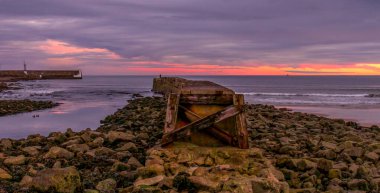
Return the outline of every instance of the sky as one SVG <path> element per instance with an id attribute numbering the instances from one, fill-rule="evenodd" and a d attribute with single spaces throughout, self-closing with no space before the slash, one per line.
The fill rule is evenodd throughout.
<path id="1" fill-rule="evenodd" d="M 49 0 L 0 0 L 0 69 L 22 69 L 25 59 L 29 69 L 81 69 L 84 74 L 103 75 L 261 75 L 380 75 L 380 0 L 214 0 Z"/>

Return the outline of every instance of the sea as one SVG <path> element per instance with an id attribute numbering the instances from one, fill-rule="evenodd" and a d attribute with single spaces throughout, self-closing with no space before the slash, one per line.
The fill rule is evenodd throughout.
<path id="1" fill-rule="evenodd" d="M 88 128 L 95 129 L 100 126 L 100 120 L 126 105 L 127 101 L 139 95 L 144 96 L 156 96 L 151 91 L 154 76 L 85 76 L 80 80 L 46 80 L 24 81 L 17 82 L 15 86 L 20 89 L 6 91 L 0 93 L 0 99 L 17 99 L 50 100 L 61 104 L 57 107 L 50 109 L 0 117 L 0 138 L 22 138 L 32 134 L 39 134 L 46 135 L 54 131 L 64 131 L 68 128 L 78 131 Z M 246 102 L 256 104 L 267 104 L 291 109 L 297 111 L 322 115 L 329 117 L 357 121 L 362 124 L 369 126 L 375 124 L 380 125 L 380 76 L 181 76 L 181 77 L 194 80 L 209 80 L 232 89 L 238 93 L 244 94 Z"/>

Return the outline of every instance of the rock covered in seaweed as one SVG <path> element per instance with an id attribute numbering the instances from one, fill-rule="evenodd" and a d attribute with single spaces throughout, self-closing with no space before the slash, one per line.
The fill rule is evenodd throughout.
<path id="1" fill-rule="evenodd" d="M 25 112 L 29 112 L 39 110 L 50 108 L 52 108 L 58 105 L 58 104 L 51 101 L 33 101 L 26 99 L 24 100 L 0 100 L 0 116 L 10 115 L 13 114 Z"/>

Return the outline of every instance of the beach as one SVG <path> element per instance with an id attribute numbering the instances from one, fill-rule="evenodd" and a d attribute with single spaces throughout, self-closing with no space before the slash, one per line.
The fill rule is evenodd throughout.
<path id="1" fill-rule="evenodd" d="M 2 139 L 0 159 L 2 160 L 0 175 L 4 180 L 0 181 L 3 191 L 29 192 L 35 190 L 46 192 L 53 190 L 62 191 L 60 184 L 65 184 L 65 188 L 75 191 L 136 192 L 146 191 L 167 192 L 181 190 L 187 190 L 217 192 L 224 190 L 236 191 L 249 185 L 244 185 L 244 180 L 254 180 L 257 186 L 275 191 L 294 192 L 342 191 L 347 190 L 378 191 L 378 183 L 377 164 L 379 157 L 378 135 L 380 127 L 362 127 L 356 123 L 330 119 L 310 114 L 294 113 L 286 109 L 278 109 L 269 105 L 248 105 L 246 112 L 248 124 L 250 150 L 235 156 L 255 155 L 255 159 L 247 158 L 249 165 L 234 165 L 229 155 L 219 154 L 212 155 L 193 145 L 176 145 L 172 148 L 183 153 L 171 156 L 170 149 L 161 149 L 158 145 L 161 139 L 166 103 L 162 97 L 148 97 L 129 101 L 128 105 L 103 120 L 101 127 L 76 132 L 68 128 L 65 132 L 53 132 L 46 136 L 36 134 L 20 140 Z M 228 152 L 233 155 L 236 151 L 231 152 L 228 147 L 218 149 L 219 152 Z M 190 156 L 195 149 L 204 152 L 194 157 Z M 46 180 L 55 176 L 56 181 Z M 270 188 L 264 185 L 271 182 Z M 222 182 L 220 176 L 224 176 Z"/>
<path id="2" fill-rule="evenodd" d="M 20 100 L 51 101 L 60 105 L 51 109 L 3 117 L 0 117 L 0 137 L 22 138 L 32 134 L 40 134 L 45 135 L 55 131 L 63 131 L 67 128 L 72 128 L 75 132 L 88 128 L 96 128 L 100 126 L 99 120 L 124 106 L 126 101 L 132 99 L 134 95 L 149 96 L 155 95 L 151 92 L 153 76 L 86 76 L 80 80 L 52 80 L 20 81 L 11 84 L 15 89 L 0 92 L 0 98 L 4 100 Z M 287 107 L 296 111 L 320 114 L 329 117 L 356 121 L 364 125 L 379 124 L 377 114 L 380 104 L 380 97 L 367 97 L 371 94 L 379 94 L 380 79 L 376 76 L 361 76 L 357 77 L 347 76 L 319 76 L 313 77 L 297 76 L 184 76 L 182 77 L 195 80 L 208 80 L 225 86 L 245 96 L 245 101 L 250 104 L 267 104 L 279 107 Z M 32 118 L 38 113 L 39 118 Z"/>
<path id="3" fill-rule="evenodd" d="M 70 121 L 59 122 L 58 129 L 46 129 L 50 123 L 37 125 L 29 124 L 30 130 L 26 132 L 28 124 L 24 125 L 23 131 L 2 130 L 2 135 L 16 137 L 1 137 L 0 146 L 0 190 L 4 192 L 162 192 L 200 191 L 213 192 L 260 192 L 264 191 L 277 192 L 341 192 L 352 191 L 375 192 L 379 191 L 379 184 L 378 162 L 380 154 L 379 137 L 380 127 L 375 125 L 357 123 L 346 115 L 342 117 L 326 118 L 336 112 L 342 116 L 339 108 L 308 106 L 249 104 L 250 95 L 246 95 L 248 103 L 244 106 L 249 136 L 249 150 L 241 150 L 227 146 L 221 147 L 200 147 L 182 140 L 166 148 L 160 147 L 164 123 L 167 100 L 161 96 L 142 96 L 153 94 L 146 92 L 147 86 L 132 83 L 132 90 L 121 85 L 116 85 L 120 90 L 108 86 L 112 84 L 102 81 L 98 82 L 92 87 L 86 83 L 87 91 L 74 82 L 38 82 L 20 83 L 26 88 L 8 92 L 5 96 L 16 95 L 32 99 L 60 101 L 65 103 L 53 108 L 21 114 L 1 117 L 2 123 L 11 126 L 22 116 L 38 122 L 52 120 L 49 114 L 53 112 L 62 112 L 67 115 L 86 115 L 72 113 L 85 108 L 89 118 L 96 112 L 112 104 L 113 113 L 98 112 L 99 120 L 89 119 L 76 128 L 62 127 Z M 376 115 L 376 109 L 373 111 L 366 109 L 350 109 L 344 112 L 353 112 L 363 114 L 363 120 L 371 114 Z M 42 119 L 25 117 L 38 113 Z M 55 88 L 54 84 L 62 85 L 59 90 L 46 90 Z M 90 122 L 95 123 L 90 127 L 80 128 Z M 12 124 L 6 124 L 5 120 L 13 120 Z M 33 126 L 42 128 L 42 130 L 33 130 Z M 83 90 L 80 95 L 75 95 L 79 90 Z M 107 98 L 107 103 L 99 103 Z M 103 89 L 101 85 L 106 86 L 108 90 Z M 65 116 L 54 119 L 69 118 Z M 81 102 L 83 106 L 76 107 Z"/>

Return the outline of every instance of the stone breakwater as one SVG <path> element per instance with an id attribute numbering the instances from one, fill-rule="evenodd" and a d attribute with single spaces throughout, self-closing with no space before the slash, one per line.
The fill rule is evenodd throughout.
<path id="1" fill-rule="evenodd" d="M 173 146 L 165 149 L 159 147 L 165 115 L 166 101 L 162 98 L 148 98 L 132 100 L 128 105 L 101 121 L 102 126 L 95 130 L 88 129 L 80 132 L 73 132 L 70 128 L 65 132 L 54 132 L 47 136 L 33 135 L 21 140 L 4 139 L 0 140 L 0 192 L 203 192 L 333 192 L 379 192 L 380 178 L 379 172 L 380 138 L 380 127 L 361 127 L 357 123 L 330 119 L 309 114 L 289 112 L 285 109 L 277 109 L 272 106 L 260 105 L 247 105 L 246 109 L 250 139 L 250 149 L 242 150 L 229 147 L 212 148 L 200 147 L 184 143 L 177 143 Z"/>
<path id="2" fill-rule="evenodd" d="M 49 79 L 82 79 L 82 74 L 80 70 L 29 70 L 25 71 L 21 70 L 0 70 L 0 78 L 4 79 L 19 80 L 28 80 Z"/>
<path id="3" fill-rule="evenodd" d="M 2 116 L 14 114 L 39 110 L 50 108 L 52 108 L 58 105 L 58 104 L 51 101 L 41 101 L 21 100 L 0 100 L 0 116 Z"/>

